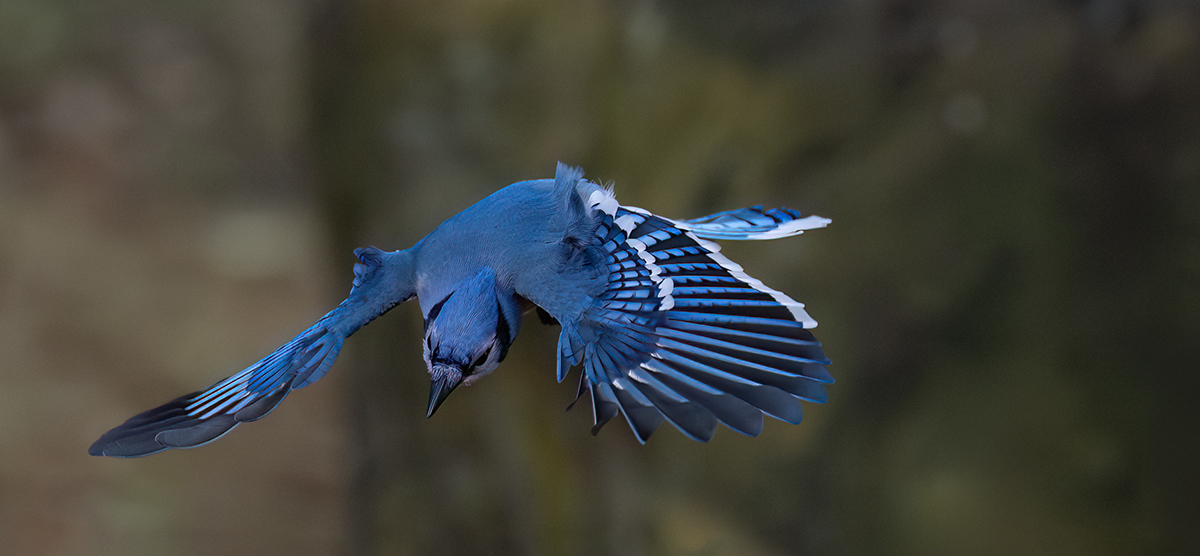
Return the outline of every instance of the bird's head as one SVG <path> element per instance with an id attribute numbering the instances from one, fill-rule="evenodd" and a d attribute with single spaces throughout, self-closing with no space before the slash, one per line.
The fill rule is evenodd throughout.
<path id="1" fill-rule="evenodd" d="M 425 318 L 424 357 L 432 380 L 427 416 L 431 416 L 454 389 L 464 383 L 469 385 L 495 370 L 504 358 L 518 330 L 520 313 L 519 304 L 513 294 L 500 291 L 492 271 L 486 268 L 457 285 L 452 291 L 430 308 Z"/>

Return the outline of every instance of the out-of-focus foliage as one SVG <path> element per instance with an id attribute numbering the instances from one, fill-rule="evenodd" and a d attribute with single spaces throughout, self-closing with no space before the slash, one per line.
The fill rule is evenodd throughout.
<path id="1" fill-rule="evenodd" d="M 1200 10 L 1190 1 L 649 0 L 217 2 L 4 0 L 0 10 L 0 446 L 0 554 L 946 554 L 1194 554 L 1200 551 L 1200 355 Z M 837 377 L 828 406 L 812 406 L 799 428 L 773 422 L 754 440 L 723 429 L 710 444 L 697 444 L 664 427 L 644 448 L 616 421 L 592 439 L 587 403 L 564 415 L 575 386 L 553 381 L 555 331 L 529 319 L 503 368 L 477 387 L 459 390 L 432 420 L 422 419 L 428 382 L 419 353 L 419 314 L 406 305 L 354 336 L 328 379 L 291 397 L 276 413 L 207 447 L 127 461 L 89 458 L 85 449 L 96 436 L 134 413 L 240 370 L 315 320 L 348 291 L 353 246 L 406 247 L 443 220 L 505 183 L 552 174 L 557 159 L 584 166 L 591 178 L 614 181 L 621 201 L 680 218 L 762 202 L 833 218 L 833 226 L 790 240 L 725 247 L 751 274 L 809 304 Z"/>

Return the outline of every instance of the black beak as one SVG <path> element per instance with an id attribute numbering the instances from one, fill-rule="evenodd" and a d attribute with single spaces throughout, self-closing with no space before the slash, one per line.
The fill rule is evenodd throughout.
<path id="1" fill-rule="evenodd" d="M 432 381 L 427 412 L 427 418 L 432 416 L 449 395 L 462 381 L 461 374 L 455 373 L 458 376 L 443 376 Z"/>

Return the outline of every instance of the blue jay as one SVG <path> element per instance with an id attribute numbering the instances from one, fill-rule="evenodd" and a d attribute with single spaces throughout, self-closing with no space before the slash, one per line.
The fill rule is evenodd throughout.
<path id="1" fill-rule="evenodd" d="M 524 181 L 507 186 L 449 219 L 409 249 L 387 253 L 373 247 L 357 249 L 353 286 L 347 299 L 298 336 L 252 366 L 207 388 L 139 414 L 101 436 L 89 449 L 91 455 L 134 457 L 208 443 L 242 423 L 263 418 L 293 390 L 314 384 L 330 370 L 347 336 L 399 304 L 417 296 L 424 319 L 424 357 L 432 382 L 427 411 L 430 417 L 457 386 L 473 384 L 499 367 L 517 335 L 523 313 L 536 309 L 545 321 L 562 325 L 557 348 L 557 378 L 561 382 L 573 366 L 583 365 L 575 401 L 586 394 L 591 399 L 595 434 L 602 425 L 621 413 L 642 444 L 665 419 L 690 438 L 707 442 L 719 422 L 750 437 L 762 432 L 763 413 L 792 424 L 801 421 L 801 400 L 825 403 L 829 361 L 809 329 L 817 325 L 798 302 L 749 276 L 708 240 L 749 240 L 782 238 L 827 225 L 830 220 L 784 208 L 765 210 L 758 206 L 687 220 L 673 220 L 618 203 L 611 189 L 583 179 L 582 170 L 559 164 L 554 179 Z"/>

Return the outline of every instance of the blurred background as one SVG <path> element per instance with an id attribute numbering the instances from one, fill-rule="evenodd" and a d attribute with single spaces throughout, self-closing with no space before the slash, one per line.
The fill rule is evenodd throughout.
<path id="1" fill-rule="evenodd" d="M 1200 6 L 1187 0 L 524 0 L 220 0 L 207 2 L 4 0 L 0 7 L 0 553 L 17 555 L 408 554 L 750 555 L 1199 554 L 1200 539 Z M 410 303 L 352 337 L 334 371 L 316 387 L 297 392 L 271 416 L 203 448 L 126 461 L 88 457 L 90 442 L 131 415 L 217 381 L 257 360 L 313 322 L 349 292 L 354 247 L 406 248 L 446 218 L 509 182 L 551 176 L 558 160 L 583 166 L 591 179 L 615 182 L 620 201 L 680 219 L 753 204 L 783 205 L 834 219 L 832 226 L 789 240 L 725 246 L 750 274 L 808 304 L 836 376 L 827 406 L 810 405 L 800 427 L 770 420 L 759 439 L 722 429 L 709 444 L 694 443 L 666 425 L 643 448 L 620 421 L 591 437 L 587 402 L 564 414 L 576 385 L 553 380 L 555 329 L 528 319 L 504 367 L 477 387 L 458 391 L 430 421 L 423 418 L 429 382 L 420 356 L 420 314 Z"/>

